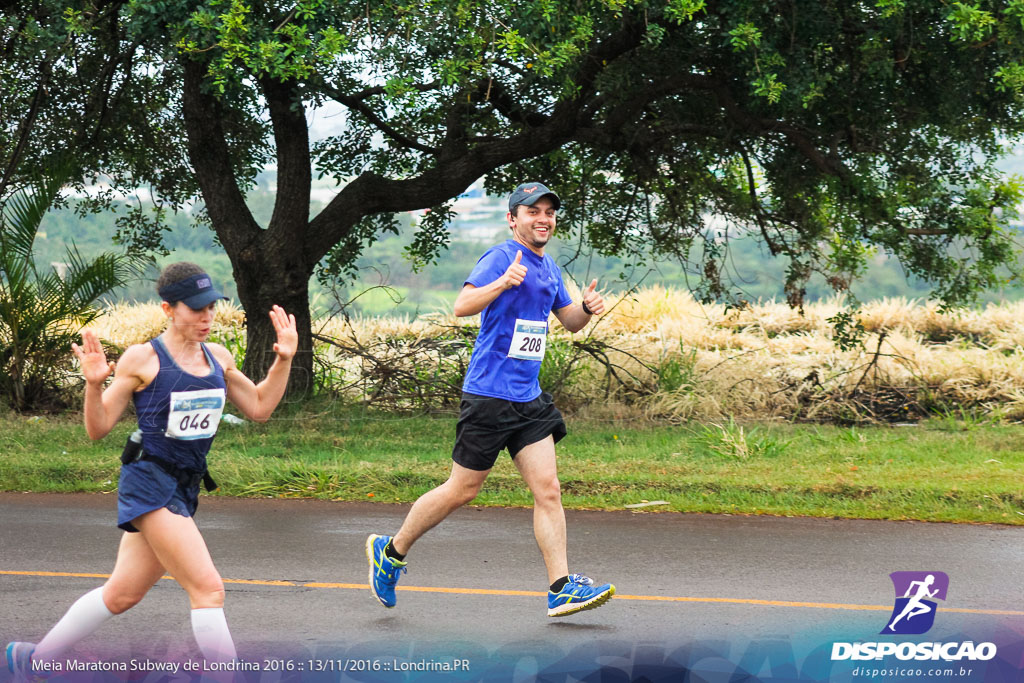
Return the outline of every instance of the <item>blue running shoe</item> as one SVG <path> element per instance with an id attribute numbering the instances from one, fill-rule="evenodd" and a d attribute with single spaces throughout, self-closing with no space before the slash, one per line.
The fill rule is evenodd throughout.
<path id="1" fill-rule="evenodd" d="M 384 550 L 392 537 L 372 534 L 366 540 L 366 553 L 369 564 L 369 583 L 371 591 L 384 607 L 393 608 L 396 604 L 395 588 L 401 573 L 406 571 L 407 563 L 392 559 L 386 556 Z"/>
<path id="2" fill-rule="evenodd" d="M 14 677 L 14 681 L 30 681 L 36 678 L 31 666 L 32 658 L 36 645 L 35 643 L 21 642 L 10 642 L 6 649 L 6 654 L 7 666 L 10 672 Z"/>
<path id="3" fill-rule="evenodd" d="M 593 580 L 588 577 L 578 574 L 570 574 L 567 583 L 558 593 L 548 592 L 548 617 L 557 617 L 569 615 L 585 610 L 593 609 L 606 603 L 615 593 L 615 586 L 611 584 L 605 584 L 595 587 Z"/>

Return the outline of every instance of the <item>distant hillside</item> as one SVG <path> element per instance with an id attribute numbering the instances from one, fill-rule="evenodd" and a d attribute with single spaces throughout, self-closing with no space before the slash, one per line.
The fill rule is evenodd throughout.
<path id="1" fill-rule="evenodd" d="M 451 226 L 451 247 L 437 263 L 414 275 L 402 252 L 411 239 L 416 216 L 406 214 L 403 235 L 388 237 L 367 250 L 359 261 L 361 281 L 346 288 L 342 297 L 350 298 L 372 286 L 387 285 L 391 290 L 375 289 L 358 298 L 352 306 L 354 312 L 375 315 L 412 315 L 448 307 L 476 261 L 487 247 L 508 237 L 503 201 L 485 197 L 477 191 L 471 193 L 456 205 L 460 213 Z M 683 289 L 696 280 L 677 263 L 663 262 L 632 268 L 620 259 L 599 257 L 570 243 L 556 240 L 551 251 L 570 278 L 583 286 L 596 276 L 603 290 L 622 291 L 639 284 Z M 85 256 L 116 248 L 111 239 L 115 231 L 115 216 L 100 214 L 79 218 L 70 211 L 54 211 L 45 217 L 37 243 L 37 256 L 42 263 L 62 261 L 64 245 L 74 242 Z M 729 272 L 734 284 L 730 291 L 750 301 L 782 299 L 786 262 L 771 258 L 761 246 L 750 239 L 730 242 Z M 235 296 L 230 263 L 213 232 L 204 226 L 193 227 L 190 215 L 181 214 L 171 217 L 171 229 L 163 239 L 171 255 L 160 260 L 160 264 L 182 260 L 194 261 L 206 268 L 229 296 Z M 913 278 L 908 281 L 898 263 L 879 255 L 852 290 L 863 301 L 899 296 L 913 298 L 927 298 L 929 286 Z M 273 183 L 264 179 L 260 188 L 247 198 L 257 220 L 265 226 L 273 210 Z M 157 274 L 155 268 L 146 280 L 116 293 L 115 298 L 140 301 L 157 300 L 152 284 Z M 986 295 L 985 301 L 1024 299 L 1024 290 L 1016 287 Z M 834 294 L 818 277 L 809 286 L 810 300 L 829 298 Z M 317 309 L 330 309 L 333 299 L 314 282 L 311 286 Z M 1024 172 L 1024 157 L 1016 156 L 1005 163 L 1006 172 Z M 320 187 L 315 195 L 324 202 L 329 201 L 331 189 Z M 318 201 L 311 208 L 317 212 L 324 204 Z"/>

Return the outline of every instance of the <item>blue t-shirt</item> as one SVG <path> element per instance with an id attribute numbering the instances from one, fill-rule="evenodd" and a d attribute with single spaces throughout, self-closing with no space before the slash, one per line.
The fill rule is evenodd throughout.
<path id="1" fill-rule="evenodd" d="M 511 239 L 486 251 L 464 283 L 480 287 L 491 283 L 505 273 L 518 251 L 523 253 L 521 262 L 528 270 L 521 285 L 504 291 L 482 311 L 480 329 L 463 386 L 464 392 L 519 402 L 531 401 L 541 394 L 538 378 L 542 360 L 511 357 L 509 353 L 528 356 L 536 355 L 540 337 L 545 335 L 550 313 L 573 303 L 564 285 L 559 267 L 549 255 L 540 256 Z M 515 350 L 511 347 L 518 326 L 520 331 Z"/>

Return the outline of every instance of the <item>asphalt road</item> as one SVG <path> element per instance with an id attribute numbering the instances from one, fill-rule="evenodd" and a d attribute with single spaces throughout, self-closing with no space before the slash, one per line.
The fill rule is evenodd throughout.
<path id="1" fill-rule="evenodd" d="M 811 671 L 835 640 L 879 640 L 895 599 L 888 573 L 899 570 L 943 571 L 950 576 L 949 593 L 926 640 L 998 640 L 1003 669 L 956 680 L 1010 680 L 1007 666 L 1024 668 L 1024 528 L 903 522 L 608 512 L 568 512 L 570 569 L 617 585 L 617 597 L 602 608 L 558 620 L 546 617 L 546 576 L 532 535 L 531 510 L 463 508 L 422 539 L 411 552 L 409 571 L 401 580 L 397 609 L 384 610 L 368 592 L 364 544 L 367 533 L 395 533 L 408 506 L 311 501 L 241 500 L 203 497 L 197 519 L 227 587 L 227 615 L 241 658 L 261 663 L 258 679 L 345 680 L 575 680 L 581 663 L 606 673 L 591 680 L 640 680 L 640 671 L 664 671 L 667 681 L 690 670 L 689 680 L 733 680 L 739 667 L 763 680 L 858 680 L 846 670 Z M 0 493 L 0 640 L 38 640 L 78 596 L 103 582 L 103 578 L 73 575 L 109 573 L 119 539 L 112 496 Z M 190 633 L 187 597 L 173 580 L 162 580 L 139 606 L 107 623 L 68 656 L 91 661 L 181 661 L 199 657 Z M 429 669 L 454 660 L 467 660 L 471 673 L 440 673 Z M 402 672 L 372 669 L 419 662 L 420 670 Z M 274 659 L 307 672 L 273 672 Z M 369 668 L 313 675 L 308 668 Z"/>

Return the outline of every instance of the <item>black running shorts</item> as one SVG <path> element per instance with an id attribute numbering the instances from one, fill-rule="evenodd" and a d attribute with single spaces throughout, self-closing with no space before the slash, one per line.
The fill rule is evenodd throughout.
<path id="1" fill-rule="evenodd" d="M 555 406 L 551 395 L 545 392 L 536 399 L 523 403 L 467 393 L 463 393 L 460 405 L 460 415 L 456 429 L 456 439 L 452 455 L 453 461 L 466 468 L 478 471 L 485 471 L 492 468 L 501 450 L 507 448 L 512 458 L 525 447 L 552 435 L 556 443 L 566 435 L 567 431 L 562 416 Z"/>

